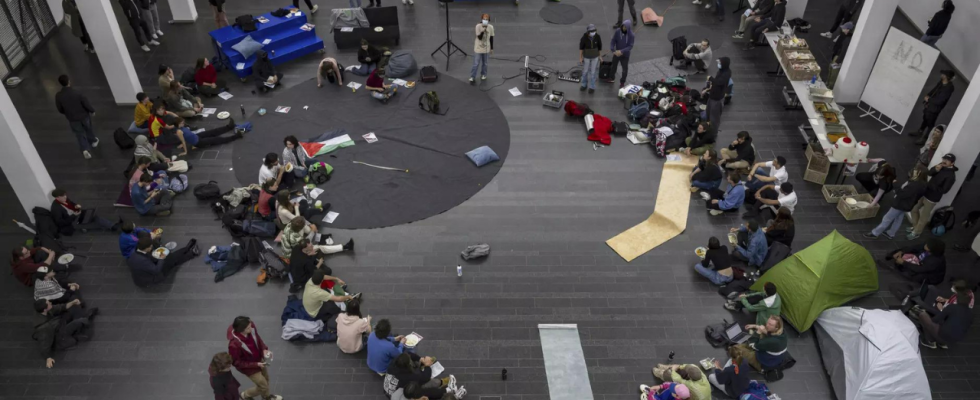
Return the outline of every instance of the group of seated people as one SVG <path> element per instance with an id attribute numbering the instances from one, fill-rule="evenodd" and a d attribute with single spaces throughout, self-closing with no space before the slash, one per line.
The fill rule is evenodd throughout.
<path id="1" fill-rule="evenodd" d="M 92 333 L 94 317 L 98 314 L 98 308 L 88 306 L 82 299 L 80 285 L 70 280 L 71 267 L 60 262 L 55 251 L 41 246 L 30 248 L 18 246 L 13 249 L 11 260 L 12 274 L 17 281 L 29 287 L 33 287 L 33 307 L 38 316 L 34 324 L 32 338 L 36 343 L 47 368 L 52 368 L 55 364 L 54 353 L 72 348 L 78 343 L 90 340 Z"/>

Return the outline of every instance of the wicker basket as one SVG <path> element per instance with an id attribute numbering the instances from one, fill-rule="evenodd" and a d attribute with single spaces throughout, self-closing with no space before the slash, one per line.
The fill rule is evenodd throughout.
<path id="1" fill-rule="evenodd" d="M 880 208 L 880 204 L 865 208 L 858 208 L 847 205 L 846 201 L 839 201 L 837 204 L 837 209 L 848 221 L 862 219 L 875 218 Z M 869 203 L 873 201 L 873 197 L 868 194 L 859 194 L 855 196 L 847 196 L 841 199 L 852 198 L 858 201 L 864 201 Z"/>
<path id="2" fill-rule="evenodd" d="M 825 181 L 831 165 L 829 158 L 824 154 L 811 151 L 809 153 L 809 161 L 804 174 L 804 180 L 822 185 Z"/>
<path id="3" fill-rule="evenodd" d="M 810 61 L 802 62 L 799 61 L 795 62 L 790 62 L 783 66 L 788 79 L 795 81 L 808 81 L 815 76 L 819 77 L 821 69 L 815 61 Z"/>
<path id="4" fill-rule="evenodd" d="M 784 69 L 789 68 L 790 64 L 794 62 L 800 62 L 811 61 L 816 62 L 815 57 L 809 50 L 793 49 L 787 49 L 780 52 L 780 61 Z M 791 53 L 800 53 L 795 55 L 798 57 L 791 57 Z"/>
<path id="5" fill-rule="evenodd" d="M 823 195 L 825 199 L 828 203 L 838 203 L 842 197 L 853 196 L 858 194 L 855 186 L 851 185 L 824 185 L 821 190 Z M 834 196 L 832 192 L 839 191 L 845 192 L 843 196 Z"/>
<path id="6" fill-rule="evenodd" d="M 804 174 L 804 181 L 810 182 L 822 185 L 825 183 L 828 173 L 826 172 L 821 172 L 810 170 L 806 170 Z"/>
<path id="7" fill-rule="evenodd" d="M 801 39 L 795 44 L 790 40 L 793 38 L 787 38 L 783 39 L 777 40 L 777 53 L 782 55 L 784 50 L 809 50 L 809 47 L 805 39 Z"/>

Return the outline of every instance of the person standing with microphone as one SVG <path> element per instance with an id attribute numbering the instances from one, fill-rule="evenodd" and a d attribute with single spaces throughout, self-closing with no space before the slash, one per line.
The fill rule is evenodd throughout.
<path id="1" fill-rule="evenodd" d="M 481 80 L 485 81 L 487 78 L 487 74 L 489 55 L 493 53 L 493 47 L 494 27 L 489 23 L 490 15 L 485 13 L 481 15 L 481 22 L 475 26 L 474 61 L 469 81 L 472 85 L 476 79 L 478 68 L 480 66 L 481 76 Z"/>

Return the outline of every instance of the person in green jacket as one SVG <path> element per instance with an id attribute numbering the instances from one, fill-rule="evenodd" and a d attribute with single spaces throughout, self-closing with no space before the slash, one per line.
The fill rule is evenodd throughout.
<path id="1" fill-rule="evenodd" d="M 685 385 L 689 389 L 690 393 L 689 400 L 712 400 L 710 383 L 699 367 L 693 364 L 673 365 L 667 365 L 659 364 L 653 370 L 654 377 L 662 379 L 665 382 L 672 382 Z"/>
<path id="2" fill-rule="evenodd" d="M 755 369 L 760 372 L 778 367 L 784 360 L 788 352 L 788 340 L 784 332 L 782 319 L 777 315 L 773 315 L 766 320 L 764 325 L 746 325 L 744 330 L 752 332 L 750 338 L 745 342 L 734 346 L 734 350 L 741 354 L 744 360 Z"/>
<path id="3" fill-rule="evenodd" d="M 756 325 L 765 325 L 767 320 L 772 316 L 779 316 L 781 313 L 781 299 L 777 291 L 776 285 L 771 282 L 764 283 L 764 292 L 758 292 L 744 293 L 734 300 L 728 300 L 723 307 L 731 311 L 738 311 L 745 310 L 756 313 Z"/>

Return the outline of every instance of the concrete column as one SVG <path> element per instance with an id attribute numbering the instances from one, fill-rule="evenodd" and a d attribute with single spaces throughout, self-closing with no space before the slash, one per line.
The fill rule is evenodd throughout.
<path id="1" fill-rule="evenodd" d="M 12 188 L 29 218 L 34 223 L 33 213 L 30 211 L 35 207 L 41 207 L 48 208 L 52 200 L 50 193 L 55 186 L 36 150 L 24 124 L 21 119 L 6 89 L 0 91 L 0 165 Z"/>
<path id="2" fill-rule="evenodd" d="M 122 36 L 117 18 L 111 4 L 111 0 L 85 0 L 85 6 L 80 6 L 79 11 L 82 19 L 91 38 L 116 103 L 120 105 L 135 105 L 137 101 L 135 95 L 142 90 L 128 50 Z"/>
<path id="3" fill-rule="evenodd" d="M 791 0 L 786 2 L 786 15 L 785 17 L 786 21 L 796 18 L 802 18 L 805 12 L 808 0 Z"/>
<path id="4" fill-rule="evenodd" d="M 53 18 L 56 24 L 60 24 L 62 22 L 64 15 L 64 11 L 62 5 L 62 0 L 46 0 L 50 10 Z"/>
<path id="5" fill-rule="evenodd" d="M 934 166 L 942 161 L 942 156 L 948 153 L 954 154 L 957 158 L 956 165 L 959 169 L 956 173 L 956 181 L 950 191 L 937 203 L 937 207 L 951 204 L 962 186 L 971 167 L 980 152 L 980 137 L 976 133 L 976 127 L 980 125 L 980 68 L 974 74 L 963 96 L 960 101 L 932 160 L 929 166 Z"/>
<path id="6" fill-rule="evenodd" d="M 168 0 L 173 18 L 171 22 L 194 22 L 198 19 L 198 14 L 193 0 Z"/>
<path id="7" fill-rule="evenodd" d="M 846 104 L 858 103 L 869 79 L 875 62 L 900 0 L 865 0 L 844 60 L 834 87 L 835 102 Z"/>

